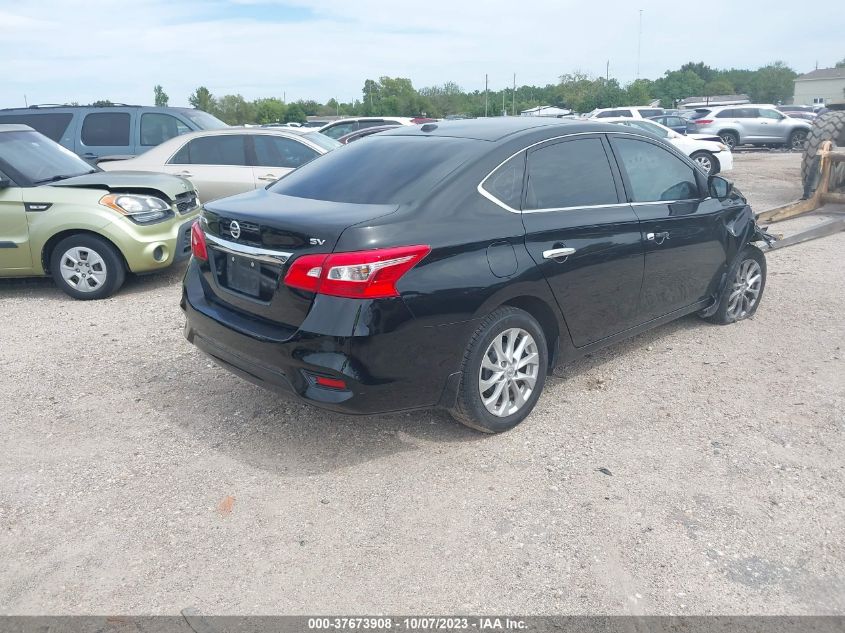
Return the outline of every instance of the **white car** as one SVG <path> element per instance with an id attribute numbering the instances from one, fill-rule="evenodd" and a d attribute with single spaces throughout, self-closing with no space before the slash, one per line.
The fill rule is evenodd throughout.
<path id="1" fill-rule="evenodd" d="M 662 116 L 665 112 L 664 108 L 654 107 L 639 106 L 637 107 L 620 107 L 596 109 L 587 114 L 585 118 L 594 119 L 622 118 L 645 119 L 655 116 Z"/>
<path id="2" fill-rule="evenodd" d="M 318 131 L 331 138 L 337 139 L 345 135 L 363 128 L 369 127 L 389 125 L 414 125 L 412 118 L 408 117 L 389 116 L 387 117 L 359 117 L 336 120 L 321 127 Z"/>
<path id="3" fill-rule="evenodd" d="M 194 184 L 203 202 L 264 187 L 300 166 L 342 145 L 336 141 L 308 128 L 229 127 L 223 129 L 203 131 L 185 134 L 173 138 L 134 158 L 101 162 L 97 165 L 104 170 L 162 172 L 184 177 Z"/>
<path id="4" fill-rule="evenodd" d="M 670 143 L 687 155 L 706 173 L 710 175 L 732 170 L 733 160 L 730 148 L 715 137 L 708 135 L 699 135 L 695 134 L 683 135 L 678 133 L 667 127 L 653 121 L 619 117 L 621 118 L 604 118 L 602 122 L 614 123 L 636 128 L 650 133 Z"/>

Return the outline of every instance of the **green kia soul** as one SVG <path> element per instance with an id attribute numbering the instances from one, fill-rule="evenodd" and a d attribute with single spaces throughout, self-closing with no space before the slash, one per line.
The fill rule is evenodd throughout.
<path id="1" fill-rule="evenodd" d="M 189 181 L 176 176 L 139 172 L 103 172 L 31 128 L 23 125 L 0 125 L 0 277 L 52 276 L 55 282 L 64 292 L 77 299 L 101 299 L 114 294 L 122 285 L 127 272 L 140 273 L 160 270 L 190 256 L 191 226 L 199 214 L 200 206 L 196 191 Z"/>

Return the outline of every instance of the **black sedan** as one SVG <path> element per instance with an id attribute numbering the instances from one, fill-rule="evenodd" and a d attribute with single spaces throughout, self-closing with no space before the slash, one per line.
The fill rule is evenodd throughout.
<path id="1" fill-rule="evenodd" d="M 529 414 L 539 398 L 548 373 L 555 365 L 693 312 L 718 323 L 730 323 L 755 314 L 765 286 L 766 261 L 754 242 L 762 238 L 746 200 L 724 179 L 706 176 L 686 157 L 658 139 L 633 129 L 601 123 L 514 117 L 405 126 L 344 147 L 306 165 L 267 188 L 210 203 L 192 233 L 193 257 L 185 276 L 183 298 L 187 339 L 228 369 L 250 381 L 341 413 L 367 414 L 425 407 L 447 408 L 460 422 L 489 433 L 513 428 Z"/>

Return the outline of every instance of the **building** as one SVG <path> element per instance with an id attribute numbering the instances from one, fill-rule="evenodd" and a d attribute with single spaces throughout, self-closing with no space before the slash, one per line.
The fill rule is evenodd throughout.
<path id="1" fill-rule="evenodd" d="M 834 68 L 818 69 L 797 77 L 794 81 L 794 92 L 793 103 L 800 105 L 821 105 L 833 102 L 840 102 L 845 100 L 845 67 L 841 68 Z"/>
<path id="2" fill-rule="evenodd" d="M 711 106 L 710 107 L 734 105 L 740 105 L 750 103 L 749 96 L 742 94 L 735 94 L 733 95 L 724 95 L 704 96 L 688 97 L 678 102 L 677 107 L 680 109 L 692 109 Z"/>
<path id="3" fill-rule="evenodd" d="M 521 116 L 533 116 L 556 117 L 560 117 L 570 115 L 572 114 L 572 110 L 558 108 L 554 106 L 545 106 L 538 106 L 520 112 Z"/>

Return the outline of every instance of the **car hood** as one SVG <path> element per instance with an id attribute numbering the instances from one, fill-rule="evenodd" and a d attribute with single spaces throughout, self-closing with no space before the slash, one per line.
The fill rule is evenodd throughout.
<path id="1" fill-rule="evenodd" d="M 49 186 L 101 189 L 106 190 L 157 190 L 174 199 L 177 195 L 195 190 L 193 185 L 185 179 L 178 176 L 149 172 L 111 171 L 102 171 L 70 178 L 53 183 Z"/>

